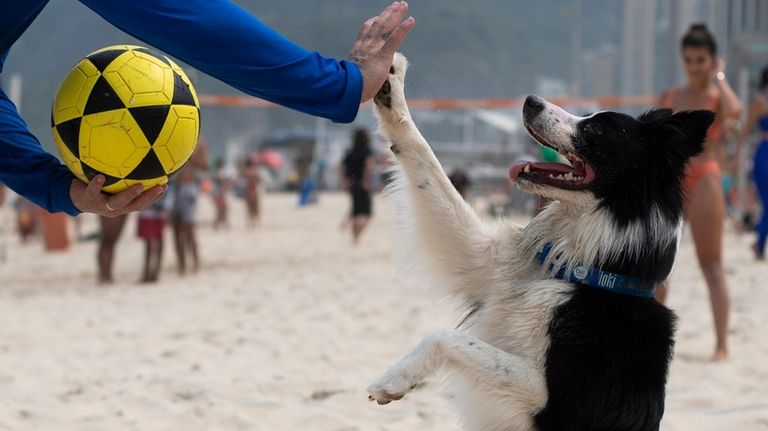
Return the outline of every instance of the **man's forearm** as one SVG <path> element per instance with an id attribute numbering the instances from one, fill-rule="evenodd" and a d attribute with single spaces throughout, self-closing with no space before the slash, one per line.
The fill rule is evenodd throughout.
<path id="1" fill-rule="evenodd" d="M 347 61 L 338 61 L 304 49 L 269 28 L 247 12 L 230 2 L 222 0 L 172 0 L 160 2 L 149 0 L 118 1 L 102 0 L 80 0 L 87 6 L 122 30 L 178 58 L 182 61 L 244 92 L 302 112 L 348 123 L 354 119 L 359 108 L 363 79 L 357 66 Z"/>

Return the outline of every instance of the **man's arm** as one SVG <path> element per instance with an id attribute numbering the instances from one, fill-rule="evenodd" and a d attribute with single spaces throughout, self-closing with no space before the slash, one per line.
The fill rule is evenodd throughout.
<path id="1" fill-rule="evenodd" d="M 81 212 L 89 212 L 109 216 L 114 216 L 144 208 L 158 198 L 165 191 L 165 186 L 157 186 L 143 193 L 140 184 L 120 193 L 110 196 L 100 192 L 104 179 L 102 175 L 96 176 L 88 186 L 75 178 L 66 166 L 60 163 L 58 159 L 44 150 L 37 139 L 30 133 L 26 124 L 19 115 L 14 105 L 0 87 L 0 181 L 16 192 L 51 212 L 65 212 L 74 216 Z"/>
<path id="2" fill-rule="evenodd" d="M 16 108 L 0 88 L 0 180 L 13 190 L 29 199 L 36 204 L 53 212 L 64 211 L 71 215 L 76 215 L 81 213 L 73 204 L 69 196 L 69 188 L 74 177 L 65 166 L 60 163 L 54 156 L 44 151 L 38 140 L 29 131 L 27 126 L 18 114 Z"/>
<path id="3" fill-rule="evenodd" d="M 338 122 L 351 122 L 356 116 L 360 102 L 373 96 L 383 82 L 395 51 L 413 24 L 413 19 L 400 23 L 407 10 L 407 3 L 396 2 L 379 15 L 364 23 L 354 47 L 368 50 L 352 58 L 356 63 L 328 58 L 302 48 L 269 28 L 241 8 L 226 0 L 171 0 L 165 1 L 143 0 L 122 1 L 102 0 L 81 0 L 82 3 L 125 32 L 244 92 L 305 113 L 331 119 Z"/>

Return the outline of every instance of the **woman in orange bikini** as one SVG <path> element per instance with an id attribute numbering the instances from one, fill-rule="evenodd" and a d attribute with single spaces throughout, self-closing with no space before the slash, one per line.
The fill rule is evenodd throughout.
<path id="1" fill-rule="evenodd" d="M 730 304 L 729 294 L 722 266 L 722 245 L 723 223 L 726 215 L 724 198 L 721 186 L 720 162 L 725 154 L 723 135 L 734 125 L 741 111 L 741 103 L 725 79 L 722 60 L 717 57 L 716 41 L 704 24 L 693 24 L 682 40 L 682 56 L 687 79 L 685 86 L 668 90 L 661 97 L 658 103 L 659 107 L 672 109 L 676 111 L 702 109 L 709 109 L 717 114 L 715 121 L 708 131 L 703 153 L 691 162 L 687 170 L 684 187 L 686 195 L 685 217 L 690 226 L 699 263 L 708 286 L 714 319 L 716 336 L 716 344 L 713 361 L 725 360 L 728 355 L 727 335 Z M 657 290 L 658 302 L 664 302 L 668 287 L 666 283 Z"/>

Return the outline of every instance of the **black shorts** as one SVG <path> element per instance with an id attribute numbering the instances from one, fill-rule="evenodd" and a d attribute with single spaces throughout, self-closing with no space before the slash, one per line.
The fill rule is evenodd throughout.
<path id="1" fill-rule="evenodd" d="M 353 187 L 350 191 L 352 202 L 352 210 L 351 217 L 364 216 L 370 216 L 372 212 L 372 199 L 370 193 L 366 190 L 360 187 Z"/>

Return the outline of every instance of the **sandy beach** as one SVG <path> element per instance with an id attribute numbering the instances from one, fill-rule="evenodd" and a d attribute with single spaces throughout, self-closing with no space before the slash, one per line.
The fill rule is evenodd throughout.
<path id="1" fill-rule="evenodd" d="M 338 229 L 347 208 L 346 195 L 325 193 L 317 206 L 296 208 L 294 195 L 266 195 L 262 225 L 252 231 L 245 228 L 242 202 L 232 199 L 231 230 L 214 232 L 208 223 L 213 216 L 209 198 L 203 197 L 200 210 L 203 268 L 199 274 L 177 277 L 170 242 L 166 242 L 164 268 L 159 285 L 138 285 L 143 248 L 136 236 L 135 216 L 130 220 L 119 243 L 115 286 L 103 287 L 95 285 L 95 241 L 79 242 L 63 253 L 44 253 L 39 242 L 22 247 L 15 236 L 9 240 L 9 258 L 0 268 L 0 430 L 110 431 L 285 430 L 408 430 L 445 431 L 460 430 L 450 407 L 450 396 L 434 378 L 402 400 L 383 407 L 367 401 L 366 386 L 431 330 L 455 324 L 452 305 L 428 295 L 424 287 L 395 276 L 390 250 L 398 245 L 390 230 L 391 215 L 386 200 L 375 199 L 376 216 L 360 247 L 352 249 L 349 233 Z M 715 341 L 707 289 L 697 266 L 689 234 L 685 234 L 673 276 L 669 304 L 679 314 L 676 351 L 668 387 L 667 409 L 662 430 L 768 430 L 768 263 L 756 264 L 748 250 L 750 238 L 729 232 L 726 238 L 725 264 L 732 295 L 731 360 L 718 364 L 708 362 Z M 83 232 L 94 231 L 95 218 L 83 220 Z"/>

